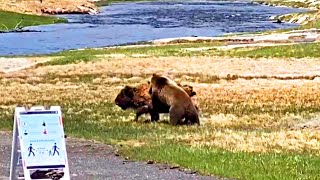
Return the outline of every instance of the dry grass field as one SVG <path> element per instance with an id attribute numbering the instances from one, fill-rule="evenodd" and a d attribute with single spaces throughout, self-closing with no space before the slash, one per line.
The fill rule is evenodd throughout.
<path id="1" fill-rule="evenodd" d="M 320 101 L 320 79 L 317 75 L 319 71 L 320 63 L 317 59 L 259 59 L 216 57 L 160 57 L 138 58 L 118 56 L 103 58 L 98 61 L 74 64 L 50 66 L 41 66 L 12 73 L 3 74 L 1 79 L 0 92 L 2 109 L 6 109 L 11 112 L 13 107 L 18 104 L 30 105 L 39 103 L 59 102 L 63 104 L 67 102 L 84 104 L 108 102 L 112 103 L 119 90 L 126 85 L 135 85 L 148 81 L 152 73 L 164 73 L 178 82 L 191 84 L 197 93 L 197 100 L 201 109 L 201 126 L 198 131 L 194 131 L 180 135 L 173 134 L 167 138 L 195 146 L 211 146 L 233 151 L 250 152 L 310 152 L 316 154 L 320 154 L 320 123 L 319 119 Z M 114 105 L 113 110 L 120 114 L 124 112 Z M 131 116 L 122 118 L 123 121 L 132 121 Z M 67 110 L 73 113 L 81 113 L 73 111 L 71 108 Z"/>

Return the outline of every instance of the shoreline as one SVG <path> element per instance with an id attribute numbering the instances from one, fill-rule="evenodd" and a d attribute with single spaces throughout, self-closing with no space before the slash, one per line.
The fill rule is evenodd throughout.
<path id="1" fill-rule="evenodd" d="M 21 13 L 38 15 L 67 14 L 95 14 L 99 13 L 99 8 L 102 5 L 106 5 L 107 1 L 103 0 L 75 0 L 77 1 L 69 0 L 62 0 L 58 3 L 54 1 L 49 0 L 45 0 L 33 1 L 28 2 L 28 0 L 24 1 L 19 1 L 12 3 L 7 0 L 0 0 L 1 5 L 0 6 L 0 11 L 7 11 Z M 307 0 L 304 2 L 287 1 L 285 2 L 269 0 L 250 0 L 250 2 L 269 6 L 280 7 L 286 7 L 297 8 L 310 9 L 310 11 L 319 10 L 320 6 L 320 2 L 313 5 L 309 2 L 314 2 L 311 0 Z M 108 4 L 112 3 L 121 2 L 134 2 L 129 0 L 128 1 L 114 1 L 108 2 Z M 281 16 L 286 16 L 291 14 L 282 14 Z"/>
<path id="2" fill-rule="evenodd" d="M 280 20 L 281 22 L 296 23 L 300 25 L 306 25 L 314 22 L 320 19 L 320 15 L 319 11 L 320 7 L 320 0 L 319 2 L 311 0 L 307 0 L 303 2 L 299 2 L 292 0 L 284 1 L 264 0 L 252 0 L 253 3 L 261 4 L 263 5 L 277 7 L 287 7 L 303 9 L 309 10 L 306 12 L 296 13 L 284 14 L 271 17 L 270 16 L 270 20 Z"/>

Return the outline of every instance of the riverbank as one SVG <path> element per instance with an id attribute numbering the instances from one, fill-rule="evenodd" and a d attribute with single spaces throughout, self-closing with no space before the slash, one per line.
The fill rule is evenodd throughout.
<path id="1" fill-rule="evenodd" d="M 286 1 L 280 0 L 254 0 L 252 1 L 261 4 L 272 6 L 284 6 L 298 8 L 306 8 L 314 10 L 318 10 L 320 7 L 320 2 L 317 0 L 284 0 Z"/>
<path id="2" fill-rule="evenodd" d="M 23 27 L 40 25 L 56 23 L 62 23 L 67 22 L 67 20 L 62 18 L 53 17 L 47 16 L 42 16 L 34 15 L 24 14 L 13 12 L 4 11 L 0 11 L 0 33 L 2 32 L 6 32 L 12 30 L 17 30 Z"/>
<path id="3" fill-rule="evenodd" d="M 275 20 L 279 20 L 291 23 L 295 23 L 303 25 L 307 25 L 318 28 L 318 23 L 320 19 L 320 10 L 319 12 L 320 6 L 320 1 L 314 0 L 306 0 L 302 1 L 294 0 L 288 0 L 284 1 L 278 0 L 253 0 L 253 2 L 265 5 L 271 6 L 275 6 L 284 7 L 282 6 L 297 8 L 301 8 L 310 9 L 310 11 L 302 13 L 299 13 L 285 14 L 272 17 L 269 19 Z"/>
<path id="4" fill-rule="evenodd" d="M 8 0 L 0 0 L 0 10 L 10 11 L 19 13 L 40 15 L 51 14 L 83 13 L 94 14 L 98 13 L 97 6 L 105 5 L 109 4 L 113 2 L 119 2 L 119 0 L 113 1 L 109 1 L 103 0 L 99 1 L 77 0 L 76 1 L 66 0 L 55 1 L 49 0 L 30 0 L 13 2 Z M 311 11 L 313 12 L 302 13 L 298 13 L 279 15 L 271 17 L 273 20 L 280 19 L 280 20 L 292 23 L 296 23 L 304 25 L 303 29 L 304 28 L 319 27 L 320 25 L 318 20 L 320 17 L 318 11 Z M 40 17 L 38 18 L 37 22 L 31 22 L 27 23 L 25 18 L 30 18 L 25 15 L 21 14 L 17 14 L 10 17 L 10 22 L 6 16 L 0 15 L 0 31 L 7 30 L 14 28 L 18 25 L 22 27 L 33 25 L 47 24 L 61 22 L 66 22 L 58 19 L 53 20 L 50 22 L 46 21 L 50 18 L 43 18 L 43 23 Z M 295 1 L 278 1 L 264 0 L 266 1 L 255 0 L 254 2 L 267 5 L 276 6 L 288 6 L 297 8 L 301 7 L 306 8 L 317 9 L 318 7 L 316 3 L 313 3 L 309 0 L 303 2 L 295 3 L 291 3 Z M 130 0 L 123 0 L 126 1 L 132 1 Z M 23 16 L 24 20 L 21 20 Z M 4 14 L 5 12 L 1 13 Z"/>
<path id="5" fill-rule="evenodd" d="M 49 14 L 97 14 L 98 12 L 97 6 L 93 3 L 87 0 L 61 0 L 57 1 L 51 0 L 26 0 L 20 1 L 0 0 L 0 32 L 18 31 L 22 28 L 28 26 L 32 26 L 50 24 L 67 22 L 66 19 L 47 16 Z"/>
<path id="6" fill-rule="evenodd" d="M 69 14 L 74 13 L 89 14 L 93 14 L 97 13 L 97 8 L 95 4 L 87 0 L 57 0 L 59 1 L 51 0 L 33 0 L 13 1 L 15 2 L 8 0 L 0 0 L 0 10 L 28 14 L 35 14 L 39 15 L 48 14 Z"/>

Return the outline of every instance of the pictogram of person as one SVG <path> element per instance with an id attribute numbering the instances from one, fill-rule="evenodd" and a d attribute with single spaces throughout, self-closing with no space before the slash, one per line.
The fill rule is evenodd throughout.
<path id="1" fill-rule="evenodd" d="M 56 149 L 59 149 L 56 144 L 55 142 L 54 145 L 52 149 L 53 149 L 53 153 L 52 156 L 56 155 L 54 154 L 57 153 L 59 157 L 59 151 Z"/>
<path id="2" fill-rule="evenodd" d="M 30 144 L 30 145 L 28 148 L 29 153 L 28 156 L 29 158 L 32 152 L 33 156 L 35 156 L 35 153 L 32 151 L 35 150 L 32 146 L 32 144 Z"/>

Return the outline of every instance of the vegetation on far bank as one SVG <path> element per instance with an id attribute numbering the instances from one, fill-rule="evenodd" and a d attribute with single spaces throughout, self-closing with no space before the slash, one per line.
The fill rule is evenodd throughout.
<path id="1" fill-rule="evenodd" d="M 95 2 L 94 2 L 97 7 L 98 5 L 98 7 L 110 5 L 111 3 L 115 3 L 128 2 L 135 2 L 150 1 L 155 1 L 153 0 L 100 0 Z"/>
<path id="2" fill-rule="evenodd" d="M 310 7 L 308 2 L 295 1 L 285 0 L 287 1 L 279 0 L 251 0 L 254 2 L 261 4 L 276 6 L 284 6 L 296 8 L 308 8 Z"/>
<path id="3" fill-rule="evenodd" d="M 154 46 L 151 44 L 144 46 L 129 47 L 123 46 L 107 48 L 90 49 L 78 50 L 72 50 L 64 51 L 52 54 L 49 56 L 56 56 L 60 57 L 45 63 L 42 65 L 60 65 L 74 63 L 94 61 L 99 59 L 99 57 L 125 56 L 132 56 L 148 57 L 153 56 L 151 57 L 168 56 L 193 56 L 198 54 L 201 55 L 201 52 L 192 52 L 183 49 L 188 48 L 195 48 L 199 47 L 200 48 L 216 46 L 222 45 L 224 43 L 214 42 L 201 42 L 197 43 L 173 44 L 168 45 Z"/>
<path id="4" fill-rule="evenodd" d="M 291 0 L 282 1 L 278 0 L 254 0 L 252 1 L 261 4 L 272 6 L 283 6 L 297 8 L 302 8 L 309 9 L 309 11 L 297 13 L 285 14 L 280 14 L 273 18 L 283 21 L 293 23 L 298 23 L 301 25 L 297 28 L 293 28 L 296 29 L 301 29 L 318 28 L 320 27 L 319 20 L 319 12 L 320 4 L 316 3 L 312 0 L 299 1 Z"/>
<path id="5" fill-rule="evenodd" d="M 28 26 L 32 26 L 49 24 L 56 23 L 62 23 L 67 22 L 66 19 L 53 17 L 47 16 L 42 16 L 25 14 L 17 13 L 14 12 L 0 11 L 0 31 L 12 30 L 12 29 L 16 28 L 20 28 Z M 20 25 L 17 27 L 15 26 Z"/>
<path id="6" fill-rule="evenodd" d="M 101 48 L 97 49 L 71 50 L 52 54 L 49 56 L 58 56 L 50 61 L 44 63 L 41 65 L 60 65 L 84 62 L 97 61 L 104 58 L 122 57 L 138 57 L 142 58 L 155 57 L 161 57 L 176 56 L 180 57 L 187 56 L 185 57 L 208 56 L 218 56 L 241 57 L 259 58 L 263 57 L 270 58 L 320 58 L 320 43 L 317 42 L 313 43 L 303 43 L 299 44 L 264 47 L 238 48 L 227 50 L 218 49 L 218 48 L 227 44 L 219 42 L 200 42 L 198 43 L 168 44 L 168 45 L 155 46 L 149 45 L 150 46 L 123 47 Z"/>
<path id="7" fill-rule="evenodd" d="M 269 47 L 264 47 L 249 49 L 251 48 L 241 48 L 221 53 L 222 54 L 231 56 L 236 57 L 243 57 L 260 58 L 262 57 L 271 58 L 275 57 L 280 58 L 319 58 L 320 56 L 320 43 L 300 43 L 302 44 L 286 45 L 277 46 Z"/>

